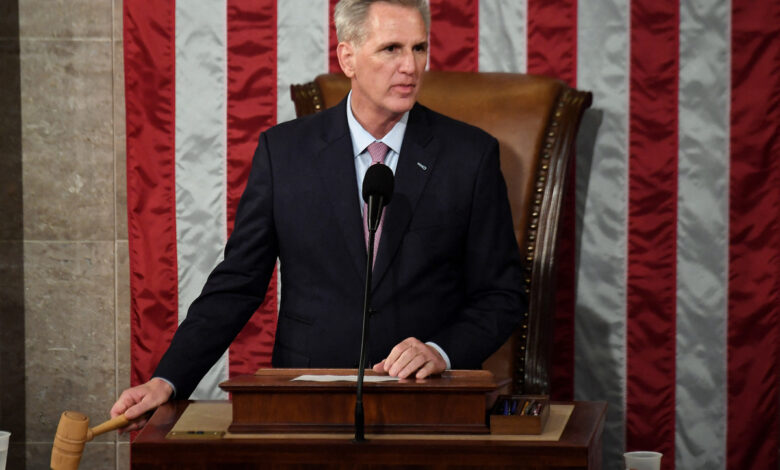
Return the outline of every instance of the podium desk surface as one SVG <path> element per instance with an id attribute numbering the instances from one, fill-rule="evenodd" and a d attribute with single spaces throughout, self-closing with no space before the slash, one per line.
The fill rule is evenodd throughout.
<path id="1" fill-rule="evenodd" d="M 261 435 L 247 439 L 170 439 L 166 437 L 191 401 L 174 401 L 161 406 L 131 444 L 131 469 L 138 470 L 185 468 L 192 469 L 232 468 L 251 469 L 272 468 L 276 469 L 293 468 L 392 468 L 445 469 L 449 468 L 468 469 L 500 468 L 525 469 L 601 469 L 601 446 L 606 407 L 604 402 L 573 402 L 575 407 L 559 441 L 511 441 L 482 439 L 477 436 L 467 439 L 425 439 L 424 435 L 392 440 L 378 439 L 357 444 L 350 439 L 319 439 L 308 436 L 284 438 L 265 438 Z"/>

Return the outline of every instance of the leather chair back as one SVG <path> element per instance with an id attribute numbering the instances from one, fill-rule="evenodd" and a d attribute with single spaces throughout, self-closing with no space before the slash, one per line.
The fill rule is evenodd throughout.
<path id="1" fill-rule="evenodd" d="M 502 348 L 482 365 L 493 372 L 500 383 L 511 382 L 504 390 L 516 393 L 549 393 L 549 375 L 555 306 L 556 252 L 563 195 L 567 187 L 567 178 L 577 132 L 583 112 L 591 103 L 591 94 L 573 89 L 557 79 L 521 74 L 426 71 L 418 99 L 420 103 L 438 112 L 481 128 L 499 139 L 502 172 L 507 184 L 516 238 L 526 261 L 524 286 L 529 298 L 529 311 L 518 329 Z M 351 82 L 342 74 L 324 74 L 307 84 L 290 86 L 298 117 L 318 112 L 335 105 L 349 92 Z"/>

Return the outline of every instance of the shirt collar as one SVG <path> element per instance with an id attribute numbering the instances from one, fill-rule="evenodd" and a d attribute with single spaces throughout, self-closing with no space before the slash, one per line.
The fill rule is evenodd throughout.
<path id="1" fill-rule="evenodd" d="M 362 126 L 356 119 L 351 108 L 351 96 L 352 92 L 350 91 L 347 98 L 347 119 L 353 147 L 354 157 L 356 157 L 360 154 L 372 143 L 377 140 L 367 131 Z M 387 145 L 395 153 L 400 154 L 400 151 L 408 120 L 409 112 L 408 110 L 386 135 L 379 140 Z"/>

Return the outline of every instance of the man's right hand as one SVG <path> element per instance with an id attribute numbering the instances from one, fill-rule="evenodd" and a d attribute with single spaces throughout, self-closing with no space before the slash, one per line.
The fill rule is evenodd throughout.
<path id="1" fill-rule="evenodd" d="M 111 418 L 124 414 L 131 421 L 143 415 L 147 412 L 156 408 L 170 399 L 173 392 L 172 387 L 166 382 L 158 378 L 154 378 L 141 385 L 124 390 L 117 401 L 110 410 Z M 141 429 L 147 422 L 147 418 L 143 418 L 118 431 L 125 432 Z"/>

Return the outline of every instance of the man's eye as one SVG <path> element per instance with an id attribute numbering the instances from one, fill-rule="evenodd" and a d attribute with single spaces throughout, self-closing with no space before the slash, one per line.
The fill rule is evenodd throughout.
<path id="1" fill-rule="evenodd" d="M 394 45 L 390 45 L 385 48 L 385 50 L 389 52 L 393 52 L 397 50 L 398 48 L 398 46 Z"/>
<path id="2" fill-rule="evenodd" d="M 426 52 L 427 49 L 425 45 L 418 45 L 413 47 L 414 51 L 419 52 Z"/>

